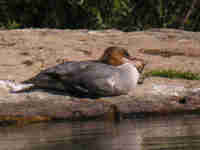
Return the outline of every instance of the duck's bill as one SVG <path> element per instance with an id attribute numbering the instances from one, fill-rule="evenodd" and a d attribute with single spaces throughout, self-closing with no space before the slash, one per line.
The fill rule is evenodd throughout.
<path id="1" fill-rule="evenodd" d="M 145 62 L 144 59 L 139 58 L 130 56 L 128 59 L 132 61 L 140 61 Z"/>
<path id="2" fill-rule="evenodd" d="M 147 64 L 144 59 L 139 58 L 135 57 L 130 57 L 124 61 L 134 64 L 136 68 L 137 68 L 140 73 L 142 72 L 146 64 Z"/>

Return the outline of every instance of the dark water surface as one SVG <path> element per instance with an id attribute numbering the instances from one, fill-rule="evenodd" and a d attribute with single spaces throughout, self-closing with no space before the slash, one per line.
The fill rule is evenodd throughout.
<path id="1" fill-rule="evenodd" d="M 35 124 L 29 125 L 22 127 L 0 127 L 0 150 L 200 150 L 200 115 L 191 114 L 189 115 L 179 115 L 159 117 L 157 116 L 152 117 L 136 118 L 121 121 L 120 123 L 116 123 L 105 121 L 72 122 L 44 123 Z"/>

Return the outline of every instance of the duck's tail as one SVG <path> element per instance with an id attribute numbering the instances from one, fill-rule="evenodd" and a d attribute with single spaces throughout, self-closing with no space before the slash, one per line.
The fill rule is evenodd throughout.
<path id="1" fill-rule="evenodd" d="M 0 88 L 3 88 L 10 91 L 10 92 L 14 92 L 14 93 L 26 90 L 31 88 L 34 87 L 34 84 L 30 84 L 18 83 L 14 82 L 16 81 L 8 80 L 0 80 Z"/>

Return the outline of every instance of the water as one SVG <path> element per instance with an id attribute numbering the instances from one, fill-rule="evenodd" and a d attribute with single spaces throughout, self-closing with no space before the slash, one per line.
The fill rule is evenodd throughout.
<path id="1" fill-rule="evenodd" d="M 199 115 L 191 114 L 189 115 L 184 115 L 164 116 L 160 117 L 156 116 L 153 117 L 135 118 L 124 120 L 119 123 L 105 121 L 71 122 L 45 123 L 34 124 L 21 127 L 0 127 L 0 150 L 195 150 L 200 149 L 200 119 Z"/>

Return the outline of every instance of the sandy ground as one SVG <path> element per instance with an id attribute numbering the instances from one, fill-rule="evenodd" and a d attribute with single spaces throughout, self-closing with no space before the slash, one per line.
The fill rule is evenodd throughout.
<path id="1" fill-rule="evenodd" d="M 128 49 L 130 53 L 144 59 L 148 62 L 145 71 L 156 69 L 175 69 L 181 71 L 188 71 L 196 73 L 200 73 L 200 41 L 200 33 L 196 33 L 170 29 L 163 29 L 161 30 L 157 29 L 141 32 L 129 32 L 127 33 L 115 30 L 96 31 L 80 30 L 67 30 L 45 29 L 25 29 L 21 30 L 4 30 L 0 31 L 0 79 L 16 80 L 17 82 L 25 80 L 37 74 L 41 70 L 57 64 L 63 61 L 72 60 L 77 60 L 96 59 L 103 53 L 104 49 L 110 46 L 120 46 Z"/>
<path id="2" fill-rule="evenodd" d="M 171 69 L 181 71 L 196 73 L 200 73 L 200 33 L 169 29 L 155 29 L 139 32 L 123 32 L 116 30 L 93 31 L 83 30 L 67 30 L 45 29 L 25 29 L 21 30 L 0 30 L 0 80 L 14 80 L 18 82 L 26 80 L 34 76 L 42 70 L 60 63 L 64 61 L 75 60 L 81 60 L 96 59 L 101 56 L 105 49 L 110 46 L 118 46 L 126 48 L 132 55 L 144 59 L 147 63 L 144 72 L 161 69 L 164 70 Z M 106 115 L 110 108 L 124 113 L 143 112 L 159 112 L 163 113 L 167 112 L 199 110 L 200 106 L 199 102 L 200 80 L 171 79 L 156 77 L 150 77 L 145 79 L 143 84 L 138 85 L 133 96 L 126 96 L 102 98 L 94 100 L 88 99 L 80 99 L 64 95 L 41 91 L 36 91 L 16 94 L 11 93 L 0 87 L 0 121 L 15 120 L 25 120 L 38 121 L 61 118 L 68 119 L 90 117 Z"/>

